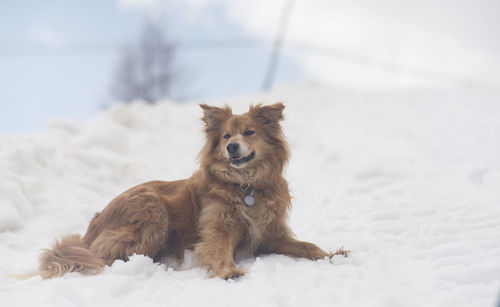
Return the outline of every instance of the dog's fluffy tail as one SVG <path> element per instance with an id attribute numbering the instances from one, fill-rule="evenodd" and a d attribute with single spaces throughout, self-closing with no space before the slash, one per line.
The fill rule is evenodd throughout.
<path id="1" fill-rule="evenodd" d="M 61 276 L 68 272 L 78 272 L 90 274 L 96 274 L 102 271 L 105 265 L 104 260 L 90 251 L 79 235 L 74 234 L 64 237 L 59 241 L 56 240 L 51 249 L 44 250 L 39 259 L 39 273 L 42 278 L 52 278 Z"/>

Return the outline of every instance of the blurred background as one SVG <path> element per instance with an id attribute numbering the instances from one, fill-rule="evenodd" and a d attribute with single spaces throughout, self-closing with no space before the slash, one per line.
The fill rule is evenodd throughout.
<path id="1" fill-rule="evenodd" d="M 500 273 L 500 0 L 167 0 L 0 0 L 0 292 L 3 306 L 228 306 L 237 302 L 242 306 L 498 306 Z M 354 252 L 352 258 L 314 263 L 280 256 L 267 256 L 242 263 L 249 273 L 243 283 L 230 284 L 207 278 L 203 270 L 178 271 L 155 265 L 137 254 L 130 262 L 114 265 L 97 279 L 72 277 L 39 283 L 35 278 L 19 283 L 6 276 L 33 271 L 40 248 L 49 246 L 53 238 L 86 230 L 89 220 L 111 199 L 134 184 L 151 180 L 188 178 L 198 167 L 195 157 L 203 137 L 196 103 L 231 104 L 237 112 L 258 101 L 284 100 L 287 105 L 285 127 L 293 158 L 285 174 L 294 200 L 289 223 L 298 237 L 333 250 L 343 245 Z M 143 103 L 125 104 L 140 99 Z"/>
<path id="2" fill-rule="evenodd" d="M 417 88 L 473 88 L 484 92 L 497 91 L 500 85 L 500 0 L 457 1 L 431 0 L 414 1 L 282 0 L 277 1 L 171 0 L 64 1 L 60 0 L 34 1 L 2 0 L 0 7 L 0 134 L 26 134 L 44 130 L 49 122 L 56 119 L 85 120 L 111 104 L 139 99 L 151 102 L 166 98 L 185 103 L 241 97 L 283 85 L 313 82 L 344 89 L 359 90 L 394 91 Z"/>

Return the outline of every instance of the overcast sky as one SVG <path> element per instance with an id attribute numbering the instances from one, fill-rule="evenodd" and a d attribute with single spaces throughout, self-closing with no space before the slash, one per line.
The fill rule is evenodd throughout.
<path id="1" fill-rule="evenodd" d="M 192 102 L 254 93 L 260 90 L 274 37 L 285 0 L 273 1 L 173 0 L 65 1 L 61 0 L 27 1 L 4 0 L 0 2 L 0 91 L 1 95 L 0 134 L 35 132 L 45 129 L 49 121 L 55 119 L 86 119 L 98 112 L 103 104 L 110 103 L 109 87 L 120 46 L 136 39 L 145 20 L 152 19 L 166 29 L 169 38 L 178 43 L 178 64 L 184 72 L 185 98 Z M 499 89 L 500 81 L 500 1 L 493 0 L 465 1 L 397 1 L 393 0 L 363 1 L 295 0 L 293 6 L 283 54 L 276 81 L 277 85 L 310 80 L 344 88 L 388 90 L 419 87 L 470 87 Z"/>

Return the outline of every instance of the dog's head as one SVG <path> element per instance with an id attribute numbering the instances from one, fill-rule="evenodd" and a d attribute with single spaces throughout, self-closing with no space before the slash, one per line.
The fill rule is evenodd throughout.
<path id="1" fill-rule="evenodd" d="M 267 106 L 258 105 L 250 107 L 247 113 L 240 115 L 233 115 L 231 110 L 228 106 L 221 108 L 205 105 L 200 105 L 204 112 L 203 121 L 205 125 L 206 143 L 200 155 L 202 166 L 208 167 L 214 172 L 232 173 L 233 178 L 238 174 L 251 174 L 255 177 L 280 174 L 288 159 L 288 147 L 284 139 L 280 123 L 283 118 L 282 112 L 285 107 L 281 102 L 276 104 Z M 263 178 L 249 178 L 258 180 Z"/>

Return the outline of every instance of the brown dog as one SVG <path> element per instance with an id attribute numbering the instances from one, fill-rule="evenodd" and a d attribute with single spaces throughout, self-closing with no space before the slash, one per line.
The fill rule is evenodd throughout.
<path id="1" fill-rule="evenodd" d="M 234 255 L 252 255 L 260 253 L 276 253 L 312 259 L 317 259 L 334 256 L 314 244 L 296 240 L 286 223 L 290 200 L 287 182 L 281 175 L 288 158 L 289 151 L 279 122 L 283 119 L 282 112 L 284 105 L 279 103 L 270 106 L 251 106 L 248 112 L 242 115 L 233 115 L 230 107 L 221 108 L 203 105 L 206 142 L 199 155 L 201 168 L 188 179 L 173 182 L 155 181 L 136 186 L 118 196 L 100 213 L 93 218 L 84 237 L 70 235 L 55 243 L 52 250 L 46 250 L 40 257 L 40 275 L 44 278 L 56 277 L 74 271 L 96 273 L 117 259 L 127 260 L 134 253 L 146 255 L 157 261 L 168 255 L 173 255 L 182 260 L 185 249 L 194 249 L 198 264 L 207 267 L 211 273 L 225 279 L 237 277 L 245 273 L 235 266 Z M 347 252 L 339 250 L 340 255 Z"/>

